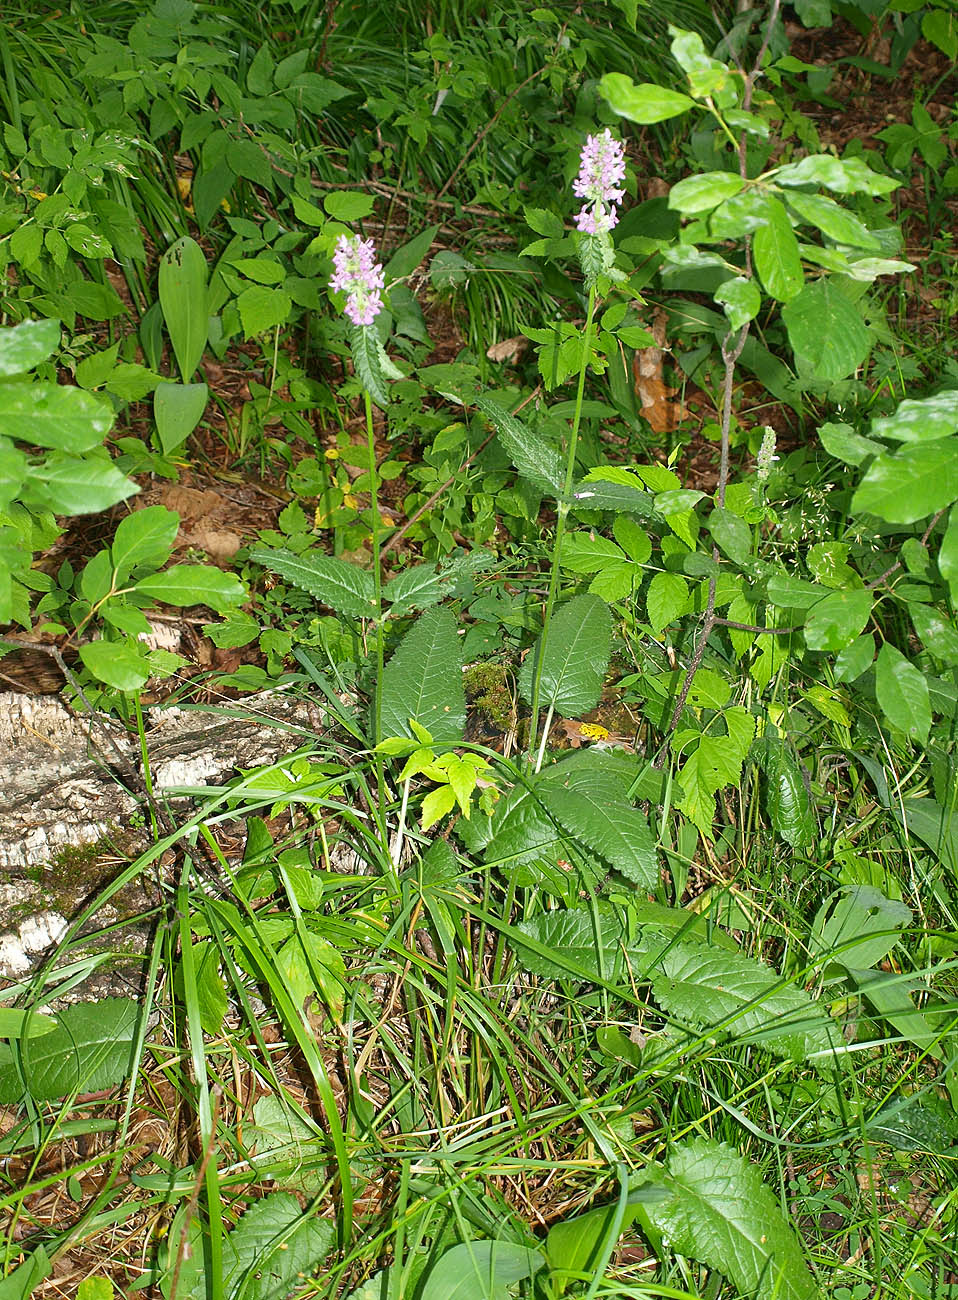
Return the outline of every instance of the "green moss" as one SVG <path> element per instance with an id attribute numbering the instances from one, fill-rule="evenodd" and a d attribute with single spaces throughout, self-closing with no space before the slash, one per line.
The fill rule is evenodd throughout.
<path id="1" fill-rule="evenodd" d="M 496 727 L 501 730 L 510 730 L 514 721 L 514 714 L 512 694 L 508 684 L 508 669 L 505 665 L 491 661 L 475 664 L 466 670 L 463 677 L 464 688 L 470 703 Z"/>

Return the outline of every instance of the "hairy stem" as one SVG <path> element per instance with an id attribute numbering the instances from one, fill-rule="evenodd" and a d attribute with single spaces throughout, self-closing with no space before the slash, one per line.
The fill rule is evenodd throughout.
<path id="1" fill-rule="evenodd" d="M 595 284 L 590 287 L 573 421 L 570 436 L 562 498 L 559 502 L 550 573 L 550 578 L 542 629 L 533 679 L 532 708 L 529 737 L 529 761 L 535 760 L 541 681 L 549 630 L 557 592 L 561 549 L 572 493 L 578 433 L 580 424 L 596 300 Z M 544 753 L 544 738 L 537 769 Z"/>

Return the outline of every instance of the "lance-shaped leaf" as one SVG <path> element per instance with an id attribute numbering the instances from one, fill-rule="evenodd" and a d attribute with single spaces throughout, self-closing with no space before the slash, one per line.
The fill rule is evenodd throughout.
<path id="1" fill-rule="evenodd" d="M 559 497 L 563 491 L 564 475 L 561 460 L 557 452 L 512 414 L 499 405 L 489 394 L 481 393 L 473 399 L 475 404 L 496 427 L 500 442 L 521 474 L 528 479 L 539 491 Z"/>
<path id="2" fill-rule="evenodd" d="M 661 955 L 658 969 L 652 972 L 652 985 L 657 1001 L 682 1024 L 705 1030 L 721 1025 L 734 1037 L 760 1041 L 777 1054 L 801 1061 L 822 1053 L 826 1058 L 841 1041 L 837 1026 L 803 989 L 784 983 L 770 967 L 748 956 L 698 944 L 678 944 Z"/>
<path id="3" fill-rule="evenodd" d="M 385 409 L 389 402 L 389 393 L 385 377 L 384 354 L 377 330 L 374 326 L 360 326 L 352 325 L 349 330 L 351 351 L 358 378 L 375 403 L 381 408 Z"/>
<path id="4" fill-rule="evenodd" d="M 527 656 L 519 676 L 520 693 L 527 702 L 532 703 L 536 665 L 542 656 L 539 700 L 540 707 L 553 709 L 567 717 L 576 717 L 594 707 L 598 702 L 611 653 L 611 618 L 607 605 L 595 595 L 576 596 L 559 610 L 547 631 L 540 635 L 533 653 Z"/>
<path id="5" fill-rule="evenodd" d="M 453 615 L 446 609 L 434 608 L 426 611 L 405 636 L 384 670 L 381 697 L 381 733 L 383 737 L 411 737 L 410 717 L 429 731 L 436 745 L 454 745 L 462 740 L 465 729 L 465 700 L 462 678 L 461 643 Z"/>
<path id="6" fill-rule="evenodd" d="M 250 553 L 251 559 L 277 573 L 287 581 L 311 594 L 337 612 L 351 617 L 370 618 L 375 616 L 375 588 L 373 574 L 337 558 L 316 553 L 296 554 L 284 549 L 273 550 L 265 547 L 254 547 Z"/>
<path id="7" fill-rule="evenodd" d="M 183 382 L 188 384 L 199 364 L 206 344 L 209 322 L 206 260 L 202 248 L 188 235 L 173 243 L 161 259 L 158 277 L 158 288 L 160 305 Z"/>

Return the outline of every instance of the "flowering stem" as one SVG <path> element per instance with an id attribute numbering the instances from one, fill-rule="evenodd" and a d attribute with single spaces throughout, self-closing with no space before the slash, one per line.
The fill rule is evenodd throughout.
<path id="1" fill-rule="evenodd" d="M 535 762 L 535 771 L 541 770 L 551 712 L 547 721 L 538 756 L 535 752 L 541 682 L 549 629 L 557 593 L 561 550 L 567 516 L 570 508 L 578 437 L 584 394 L 585 380 L 591 348 L 591 339 L 596 300 L 595 283 L 590 286 L 575 406 L 569 443 L 563 494 L 558 504 L 557 519 L 551 565 L 550 577 L 537 663 L 534 672 L 529 744 L 529 758 Z"/>
<path id="2" fill-rule="evenodd" d="M 380 517 L 379 513 L 375 439 L 371 398 L 369 392 L 363 389 L 364 396 L 369 463 L 371 508 L 372 514 L 371 535 L 375 608 L 376 668 L 373 716 L 373 742 L 375 746 L 381 741 L 381 703 L 384 653 L 382 617 L 382 584 L 380 542 Z"/>

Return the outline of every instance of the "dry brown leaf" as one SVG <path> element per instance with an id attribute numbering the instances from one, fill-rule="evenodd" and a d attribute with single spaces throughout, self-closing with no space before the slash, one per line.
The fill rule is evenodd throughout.
<path id="1" fill-rule="evenodd" d="M 519 357 L 528 345 L 528 340 L 523 336 L 510 337 L 491 345 L 487 350 L 486 356 L 490 360 L 497 363 L 515 363 Z"/>
<path id="2" fill-rule="evenodd" d="M 666 312 L 660 308 L 654 314 L 651 331 L 655 340 L 655 346 L 636 351 L 633 363 L 633 370 L 637 392 L 641 405 L 641 413 L 656 434 L 674 430 L 682 422 L 690 418 L 690 412 L 681 404 L 671 400 L 678 391 L 665 385 L 663 374 L 663 358 L 667 350 L 666 337 Z"/>

